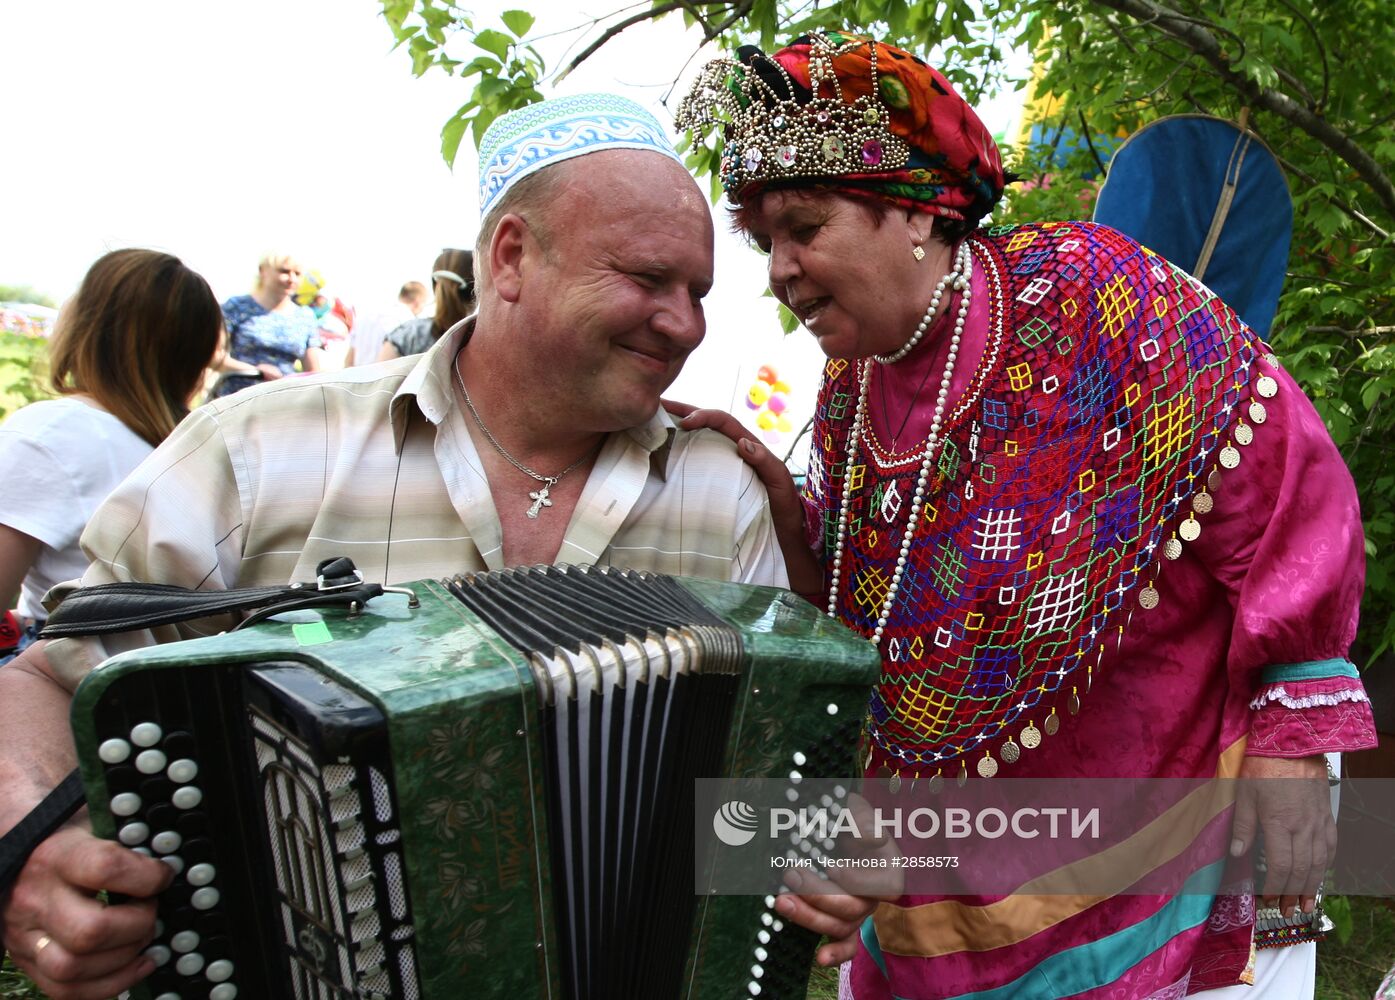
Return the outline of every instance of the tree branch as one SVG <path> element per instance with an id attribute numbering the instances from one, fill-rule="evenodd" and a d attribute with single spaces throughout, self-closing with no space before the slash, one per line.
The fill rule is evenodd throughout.
<path id="1" fill-rule="evenodd" d="M 1372 190 L 1386 212 L 1395 217 L 1395 184 L 1371 155 L 1332 123 L 1280 92 L 1260 85 L 1234 69 L 1211 30 L 1155 0 L 1090 0 L 1098 6 L 1152 22 L 1157 30 L 1176 40 L 1207 63 L 1227 85 L 1240 94 L 1249 104 L 1272 112 L 1313 138 L 1340 157 Z"/>
<path id="2" fill-rule="evenodd" d="M 664 14 L 680 9 L 689 8 L 690 4 L 685 0 L 671 0 L 654 7 L 645 9 L 607 28 L 600 36 L 577 55 L 555 78 L 554 83 L 562 80 L 609 41 L 631 26 L 649 20 L 653 20 Z"/>

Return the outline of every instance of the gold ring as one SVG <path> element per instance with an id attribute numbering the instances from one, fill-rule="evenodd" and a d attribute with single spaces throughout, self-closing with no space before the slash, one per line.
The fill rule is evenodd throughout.
<path id="1" fill-rule="evenodd" d="M 51 938 L 46 935 L 41 935 L 37 940 L 35 944 L 35 950 L 36 954 L 48 946 L 51 942 Z"/>

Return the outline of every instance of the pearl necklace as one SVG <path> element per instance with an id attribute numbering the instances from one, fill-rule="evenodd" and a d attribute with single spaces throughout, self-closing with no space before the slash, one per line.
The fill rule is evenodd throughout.
<path id="1" fill-rule="evenodd" d="M 906 567 L 911 544 L 923 505 L 935 454 L 941 441 L 940 434 L 949 391 L 971 299 L 972 258 L 966 240 L 956 256 L 955 268 L 937 287 L 927 318 L 932 317 L 944 289 L 951 283 L 962 292 L 945 367 L 940 384 L 906 528 L 902 538 L 895 569 L 871 639 L 874 645 L 878 645 L 882 637 Z M 868 360 L 861 368 L 858 398 L 848 439 L 842 494 L 835 542 L 827 611 L 828 617 L 836 617 L 838 591 L 852 498 L 851 471 L 855 462 L 866 415 L 866 404 L 872 367 Z M 874 356 L 878 362 L 891 363 L 923 337 L 923 329 L 919 328 L 908 344 L 888 361 Z"/>
<path id="2" fill-rule="evenodd" d="M 874 359 L 881 364 L 894 364 L 909 354 L 920 342 L 938 311 L 944 292 L 952 285 L 957 288 L 965 287 L 961 280 L 968 272 L 970 266 L 970 252 L 967 241 L 960 246 L 956 254 L 951 270 L 942 277 L 933 291 L 931 300 L 927 309 L 914 332 L 904 345 L 896 351 L 885 355 L 873 355 Z M 960 316 L 961 322 L 963 314 L 961 310 Z"/>

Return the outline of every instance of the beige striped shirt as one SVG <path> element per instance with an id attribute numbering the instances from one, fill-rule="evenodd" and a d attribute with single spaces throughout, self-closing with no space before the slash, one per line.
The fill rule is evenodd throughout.
<path id="1" fill-rule="evenodd" d="M 322 559 L 347 554 L 370 581 L 397 583 L 458 572 L 502 568 L 502 531 L 481 462 L 452 391 L 451 366 L 465 327 L 449 331 L 427 354 L 328 374 L 281 380 L 226 397 L 194 412 L 100 507 L 80 540 L 91 561 L 82 585 L 134 580 L 211 590 L 312 580 Z M 711 431 L 682 432 L 662 410 L 644 425 L 608 436 L 567 527 L 557 562 L 609 564 L 672 574 L 781 586 L 787 582 L 763 487 L 726 438 Z M 62 640 L 49 644 L 49 657 L 60 677 L 73 686 L 93 664 L 122 649 L 220 630 L 227 622 L 205 622 L 96 640 Z"/>

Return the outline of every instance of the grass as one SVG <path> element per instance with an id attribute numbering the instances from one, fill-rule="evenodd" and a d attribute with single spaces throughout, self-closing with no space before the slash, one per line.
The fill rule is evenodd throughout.
<path id="1" fill-rule="evenodd" d="M 1395 901 L 1352 896 L 1352 934 L 1345 944 L 1332 937 L 1319 945 L 1315 1000 L 1370 1000 L 1385 973 L 1395 961 Z M 43 1000 L 44 996 L 6 958 L 0 968 L 0 1000 Z M 837 971 L 816 968 L 811 972 L 807 1000 L 837 1000 Z"/>

